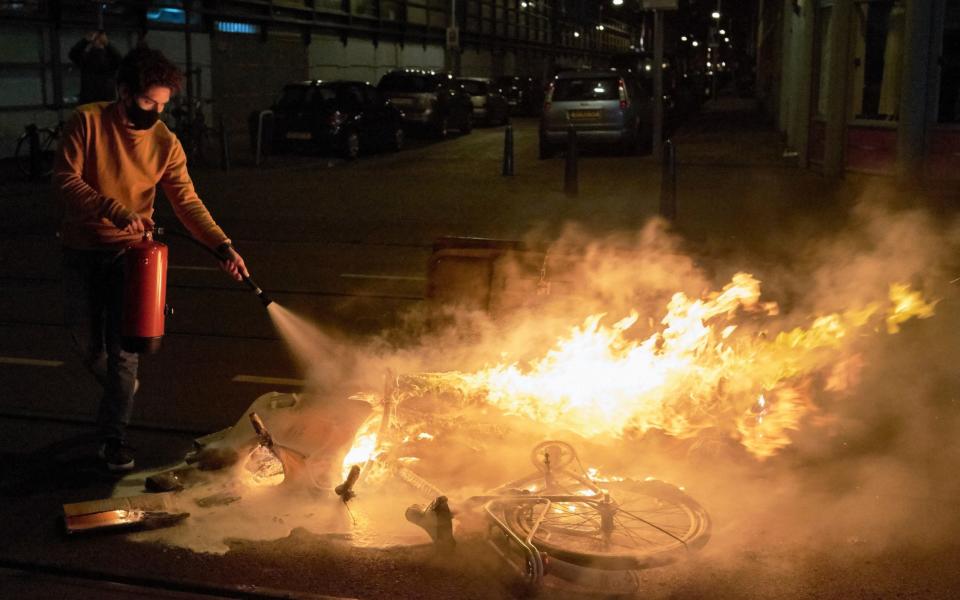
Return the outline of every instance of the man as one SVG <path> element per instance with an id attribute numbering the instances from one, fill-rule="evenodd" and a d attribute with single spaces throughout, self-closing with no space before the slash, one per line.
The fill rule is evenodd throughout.
<path id="1" fill-rule="evenodd" d="M 97 420 L 102 441 L 100 453 L 110 471 L 128 471 L 134 467 L 134 458 L 124 441 L 138 385 L 138 355 L 122 351 L 120 331 L 123 277 L 122 250 L 152 229 L 156 184 L 160 185 L 179 219 L 196 239 L 228 258 L 220 266 L 237 280 L 247 273 L 243 259 L 236 253 L 195 192 L 181 144 L 158 118 L 173 94 L 179 92 L 182 76 L 176 67 L 158 51 L 139 47 L 122 59 L 118 75 L 119 100 L 80 106 L 66 126 L 54 168 L 53 181 L 64 212 L 62 232 L 66 324 L 88 367 L 105 389 Z"/>
<path id="2" fill-rule="evenodd" d="M 80 69 L 81 87 L 78 99 L 79 104 L 102 101 L 108 101 L 116 99 L 116 81 L 115 76 L 121 60 L 120 53 L 109 43 L 106 33 L 102 31 L 92 32 L 75 44 L 69 52 L 69 58 Z"/>

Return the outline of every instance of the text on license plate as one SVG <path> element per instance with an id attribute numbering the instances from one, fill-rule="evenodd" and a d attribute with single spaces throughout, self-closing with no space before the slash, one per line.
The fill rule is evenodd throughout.
<path id="1" fill-rule="evenodd" d="M 576 120 L 583 120 L 600 119 L 600 110 L 568 110 L 568 118 L 573 121 Z"/>
<path id="2" fill-rule="evenodd" d="M 299 140 L 312 140 L 312 133 L 308 132 L 300 132 L 292 131 L 286 133 L 286 139 Z"/>

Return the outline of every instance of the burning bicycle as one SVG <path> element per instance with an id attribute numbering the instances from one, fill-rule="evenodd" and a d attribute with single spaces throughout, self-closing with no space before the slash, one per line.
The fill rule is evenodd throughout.
<path id="1" fill-rule="evenodd" d="M 367 397 L 377 410 L 358 435 L 352 452 L 358 450 L 366 459 L 350 464 L 359 457 L 348 453 L 343 465 L 350 468 L 343 483 L 335 489 L 345 503 L 387 481 L 400 481 L 432 502 L 425 507 L 416 504 L 406 509 L 407 520 L 425 529 L 438 547 L 453 546 L 452 517 L 460 516 L 461 530 L 469 531 L 471 524 L 485 529 L 488 545 L 515 569 L 531 588 L 539 587 L 548 572 L 561 578 L 610 588 L 613 582 L 629 591 L 637 586 L 636 571 L 669 563 L 702 546 L 709 540 L 710 520 L 706 511 L 680 488 L 659 480 L 602 479 L 584 468 L 572 444 L 557 439 L 536 444 L 530 453 L 531 473 L 482 493 L 453 500 L 424 474 L 431 471 L 416 449 L 419 441 L 440 439 L 453 430 L 461 434 L 465 425 L 463 418 L 446 421 L 440 404 L 455 405 L 454 415 L 462 415 L 471 400 L 445 390 L 442 374 L 407 375 L 391 380 L 381 398 Z M 409 434 L 423 426 L 428 420 L 437 434 Z M 472 424 L 489 435 L 494 425 L 488 422 Z"/>

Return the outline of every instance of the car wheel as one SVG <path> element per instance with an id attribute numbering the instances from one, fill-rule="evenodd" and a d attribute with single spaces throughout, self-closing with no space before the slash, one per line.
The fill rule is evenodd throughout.
<path id="1" fill-rule="evenodd" d="M 449 124 L 447 116 L 441 116 L 435 125 L 435 136 L 439 139 L 444 139 L 448 137 L 449 133 Z"/>
<path id="2" fill-rule="evenodd" d="M 405 142 L 405 135 L 404 131 L 402 127 L 397 127 L 394 132 L 391 141 L 390 145 L 390 149 L 395 152 L 401 151 L 404 146 Z"/>
<path id="3" fill-rule="evenodd" d="M 360 155 L 360 139 L 359 134 L 355 131 L 348 131 L 343 138 L 342 155 L 346 160 L 354 160 Z"/>

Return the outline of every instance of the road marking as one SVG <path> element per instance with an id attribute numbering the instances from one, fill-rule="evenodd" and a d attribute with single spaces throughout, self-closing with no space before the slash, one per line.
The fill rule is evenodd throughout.
<path id="1" fill-rule="evenodd" d="M 35 359 L 12 357 L 4 357 L 0 356 L 0 364 L 8 364 L 29 366 L 52 367 L 59 367 L 65 364 L 61 361 Z"/>
<path id="2" fill-rule="evenodd" d="M 241 374 L 235 376 L 232 381 L 240 383 L 255 383 L 260 384 L 283 385 L 289 386 L 302 387 L 306 385 L 306 380 L 298 379 L 249 375 Z"/>
<path id="3" fill-rule="evenodd" d="M 340 278 L 357 279 L 376 279 L 387 280 L 410 281 L 417 281 L 419 282 L 426 281 L 426 277 L 414 276 L 377 275 L 367 274 L 341 273 Z"/>
<path id="4" fill-rule="evenodd" d="M 206 271 L 216 271 L 220 269 L 216 267 L 199 266 L 180 265 L 169 265 L 168 269 L 175 270 L 183 270 Z"/>

